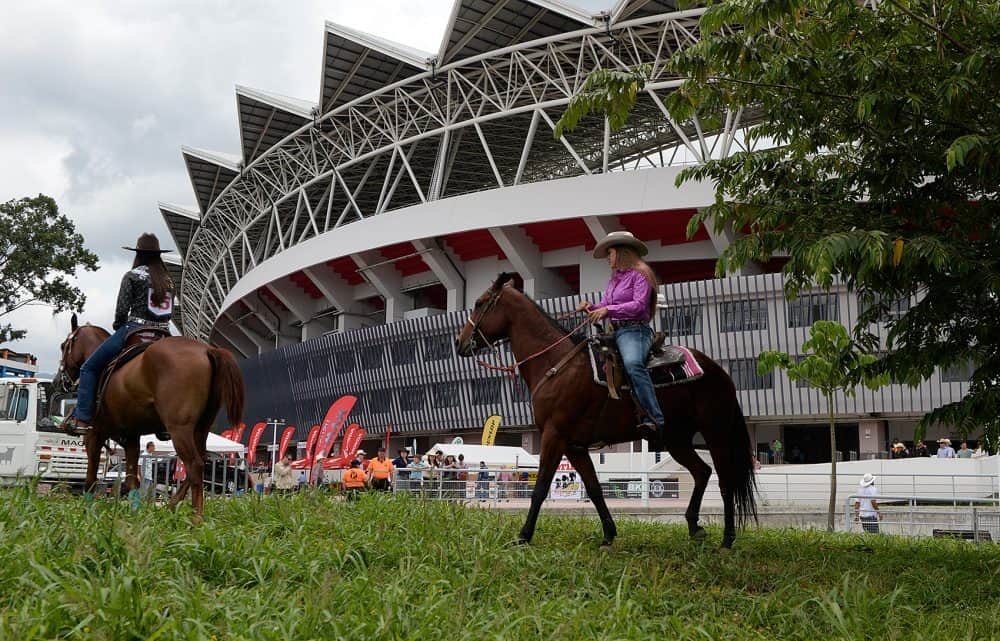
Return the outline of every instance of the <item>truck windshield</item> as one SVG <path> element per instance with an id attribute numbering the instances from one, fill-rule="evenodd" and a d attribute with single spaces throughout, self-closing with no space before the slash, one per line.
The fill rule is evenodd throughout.
<path id="1" fill-rule="evenodd" d="M 37 406 L 36 404 L 37 411 L 36 416 L 38 417 L 36 427 L 39 432 L 60 432 L 58 426 L 50 415 L 50 400 L 52 393 L 52 383 L 48 382 L 39 382 L 37 387 L 38 391 Z"/>
<path id="2" fill-rule="evenodd" d="M 16 386 L 12 383 L 0 383 L 0 420 L 12 420 L 14 415 Z"/>

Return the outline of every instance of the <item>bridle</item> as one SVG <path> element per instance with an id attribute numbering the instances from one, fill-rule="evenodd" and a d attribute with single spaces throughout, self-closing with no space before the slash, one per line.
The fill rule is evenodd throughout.
<path id="1" fill-rule="evenodd" d="M 76 380 L 71 379 L 64 364 L 67 357 L 67 353 L 71 351 L 76 340 L 79 332 L 82 327 L 77 327 L 62 344 L 61 349 L 61 355 L 55 381 L 58 390 L 64 392 L 70 392 L 76 389 L 79 383 L 79 372 Z"/>
<path id="2" fill-rule="evenodd" d="M 467 322 L 472 325 L 472 349 L 476 350 L 476 339 L 477 335 L 482 338 L 486 346 L 490 347 L 500 361 L 501 355 L 498 345 L 509 340 L 510 337 L 491 341 L 483 334 L 479 326 L 485 318 L 496 306 L 503 292 L 502 286 L 499 291 L 495 292 L 486 302 L 483 310 L 480 314 L 478 320 L 473 320 L 473 314 L 470 314 Z M 568 339 L 589 323 L 589 318 L 584 318 L 584 320 L 565 335 L 548 346 L 510 365 L 499 366 L 477 359 L 477 364 L 484 368 L 506 372 L 512 378 L 516 376 L 520 366 L 548 352 Z M 560 363 L 547 374 L 546 379 L 554 375 L 562 363 Z M 559 321 L 569 317 L 579 312 L 574 311 L 559 317 Z"/>

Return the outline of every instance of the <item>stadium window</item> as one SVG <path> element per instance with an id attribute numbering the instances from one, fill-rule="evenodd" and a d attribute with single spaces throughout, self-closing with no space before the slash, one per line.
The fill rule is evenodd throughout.
<path id="1" fill-rule="evenodd" d="M 839 321 L 839 302 L 836 294 L 806 294 L 787 302 L 788 327 L 808 327 L 821 320 Z"/>
<path id="2" fill-rule="evenodd" d="M 760 330 L 766 330 L 768 326 L 768 313 L 766 301 L 762 299 L 754 299 L 750 300 L 725 301 L 720 304 L 719 317 L 720 331 L 725 332 Z"/>
<path id="3" fill-rule="evenodd" d="M 345 374 L 354 372 L 356 367 L 356 360 L 353 352 L 349 351 L 339 351 L 332 354 L 332 359 L 336 373 Z"/>
<path id="4" fill-rule="evenodd" d="M 757 367 L 758 361 L 755 357 L 728 361 L 727 366 L 728 370 L 737 390 L 773 389 L 773 372 L 769 372 L 762 376 L 757 373 Z"/>
<path id="5" fill-rule="evenodd" d="M 432 395 L 434 407 L 443 408 L 455 407 L 459 405 L 460 397 L 460 384 L 456 382 L 438 383 L 432 387 Z"/>
<path id="6" fill-rule="evenodd" d="M 941 371 L 941 378 L 942 382 L 954 383 L 957 382 L 967 382 L 971 380 L 975 368 L 971 361 L 964 361 L 966 362 L 953 365 Z"/>
<path id="7" fill-rule="evenodd" d="M 398 393 L 400 409 L 403 411 L 418 411 L 424 409 L 425 399 L 425 388 L 422 386 L 410 386 L 400 389 Z"/>
<path id="8" fill-rule="evenodd" d="M 362 369 L 369 370 L 383 367 L 382 366 L 383 349 L 383 344 L 369 344 L 358 349 L 358 353 L 359 359 Z"/>
<path id="9" fill-rule="evenodd" d="M 702 333 L 702 324 L 703 306 L 699 304 L 672 306 L 660 311 L 661 330 L 671 338 L 694 335 Z"/>
<path id="10" fill-rule="evenodd" d="M 313 377 L 326 377 L 329 372 L 329 361 L 326 356 L 317 356 L 312 359 L 311 365 Z"/>
<path id="11" fill-rule="evenodd" d="M 441 334 L 423 337 L 424 358 L 428 361 L 438 361 L 453 357 L 452 347 L 454 338 L 449 334 Z"/>
<path id="12" fill-rule="evenodd" d="M 384 414 L 389 412 L 391 408 L 391 395 L 388 391 L 382 390 L 377 391 L 370 391 L 365 394 L 365 404 L 369 413 L 373 415 L 380 414 Z"/>
<path id="13" fill-rule="evenodd" d="M 471 381 L 472 391 L 472 403 L 478 405 L 488 405 L 500 403 L 500 379 L 496 378 L 488 378 L 486 379 L 478 379 Z"/>
<path id="14" fill-rule="evenodd" d="M 417 340 L 409 339 L 390 343 L 390 354 L 393 365 L 408 365 L 416 362 L 417 352 Z"/>
<path id="15" fill-rule="evenodd" d="M 893 322 L 897 321 L 905 315 L 909 310 L 911 306 L 909 296 L 896 299 L 888 299 L 887 308 L 880 312 L 877 322 L 882 323 Z M 865 308 L 869 309 L 880 305 L 884 298 L 878 293 L 874 294 L 872 303 Z"/>
<path id="16" fill-rule="evenodd" d="M 507 378 L 510 389 L 510 395 L 513 402 L 518 403 L 530 402 L 530 394 L 527 386 L 522 378 L 518 377 L 513 379 Z"/>

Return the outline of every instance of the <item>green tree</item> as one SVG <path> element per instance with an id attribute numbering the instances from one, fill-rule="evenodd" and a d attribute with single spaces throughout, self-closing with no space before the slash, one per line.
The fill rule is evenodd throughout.
<path id="1" fill-rule="evenodd" d="M 717 185 L 716 203 L 691 218 L 689 233 L 706 224 L 721 229 L 728 225 L 744 233 L 720 256 L 716 270 L 722 276 L 749 262 L 786 254 L 787 293 L 840 280 L 861 296 L 865 309 L 852 333 L 866 348 L 876 346 L 871 324 L 898 300 L 913 302 L 907 313 L 890 325 L 882 356 L 872 367 L 914 385 L 938 368 L 972 363 L 970 392 L 961 400 L 932 411 L 920 425 L 943 420 L 965 433 L 997 426 L 1000 413 L 1000 137 L 1000 3 L 996 0 L 728 0 L 711 4 L 700 21 L 702 41 L 675 54 L 669 68 L 686 82 L 664 99 L 673 117 L 680 121 L 698 115 L 705 130 L 718 130 L 721 112 L 740 109 L 757 122 L 745 135 L 764 149 L 741 152 L 685 170 L 678 179 L 708 181 Z M 603 101 L 574 100 L 567 109 L 568 123 L 589 109 L 610 109 L 615 122 L 624 122 L 626 102 L 619 93 L 639 90 L 620 82 L 591 85 L 590 92 L 608 92 Z"/>
<path id="2" fill-rule="evenodd" d="M 887 375 L 858 374 L 875 361 L 876 357 L 865 352 L 863 348 L 851 339 L 847 329 L 839 323 L 832 321 L 818 321 L 810 327 L 810 336 L 802 345 L 803 355 L 798 359 L 784 352 L 776 351 L 765 351 L 759 356 L 758 372 L 762 375 L 770 372 L 777 367 L 786 370 L 790 379 L 805 382 L 822 394 L 826 401 L 831 454 L 830 496 L 828 510 L 828 530 L 833 532 L 837 490 L 836 453 L 835 394 L 839 392 L 849 396 L 854 395 L 857 384 L 862 384 L 873 390 L 889 382 Z"/>
<path id="3" fill-rule="evenodd" d="M 40 194 L 36 197 L 13 200 L 0 204 L 0 321 L 10 313 L 27 305 L 40 304 L 51 306 L 55 312 L 70 309 L 81 310 L 85 301 L 85 295 L 69 281 L 80 267 L 90 271 L 97 269 L 98 257 L 85 248 L 83 238 L 76 230 L 72 221 L 59 213 L 57 204 L 52 198 Z M 0 343 L 23 338 L 28 331 L 0 322 Z"/>

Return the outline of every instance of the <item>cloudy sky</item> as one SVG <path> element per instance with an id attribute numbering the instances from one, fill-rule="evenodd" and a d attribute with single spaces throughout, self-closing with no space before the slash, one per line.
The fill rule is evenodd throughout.
<path id="1" fill-rule="evenodd" d="M 239 84 L 313 101 L 318 98 L 324 21 L 329 20 L 428 51 L 437 51 L 453 0 L 140 0 L 100 1 L 34 0 L 5 4 L 0 35 L 0 202 L 44 192 L 56 198 L 62 212 L 73 219 L 102 264 L 98 272 L 81 274 L 78 281 L 88 297 L 84 320 L 110 328 L 118 283 L 132 256 L 119 247 L 132 244 L 142 231 L 156 232 L 165 246 L 173 246 L 156 206 L 158 201 L 193 205 L 195 200 L 180 152 L 181 144 L 239 154 L 239 142 L 234 85 Z M 17 311 L 13 323 L 29 329 L 29 336 L 11 347 L 38 355 L 41 372 L 53 372 L 58 358 L 58 345 L 68 332 L 68 314 L 55 315 L 42 306 Z M 580 6 L 599 9 L 612 0 L 578 0 Z"/>

